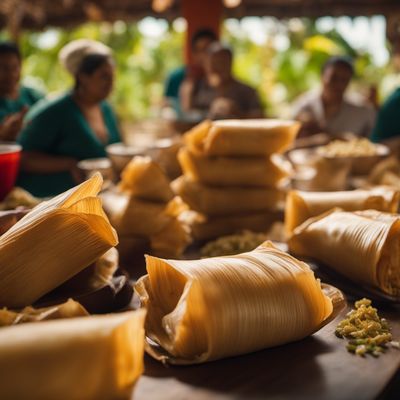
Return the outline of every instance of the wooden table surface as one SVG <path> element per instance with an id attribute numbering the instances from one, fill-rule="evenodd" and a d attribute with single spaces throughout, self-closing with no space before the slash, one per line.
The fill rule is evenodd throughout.
<path id="1" fill-rule="evenodd" d="M 345 308 L 335 320 L 310 337 L 298 342 L 242 356 L 189 367 L 165 366 L 145 355 L 145 371 L 136 386 L 132 399 L 137 400 L 181 400 L 185 399 L 196 400 L 214 399 L 219 400 L 256 399 L 278 399 L 365 400 L 377 398 L 384 390 L 400 366 L 400 351 L 392 348 L 379 358 L 355 356 L 347 352 L 344 340 L 337 338 L 334 334 L 336 324 L 350 308 Z M 390 321 L 394 338 L 400 338 L 400 309 L 388 309 L 380 313 Z"/>

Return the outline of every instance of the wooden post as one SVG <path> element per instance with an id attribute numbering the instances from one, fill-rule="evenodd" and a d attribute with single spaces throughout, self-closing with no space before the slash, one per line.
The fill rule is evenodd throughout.
<path id="1" fill-rule="evenodd" d="M 185 59 L 187 64 L 190 64 L 191 60 L 190 44 L 193 34 L 200 29 L 210 29 L 215 32 L 217 36 L 219 36 L 220 30 L 220 25 L 222 20 L 223 6 L 222 0 L 204 0 L 200 1 L 186 0 L 182 0 L 181 3 L 183 17 L 187 20 L 187 29 L 185 49 Z"/>

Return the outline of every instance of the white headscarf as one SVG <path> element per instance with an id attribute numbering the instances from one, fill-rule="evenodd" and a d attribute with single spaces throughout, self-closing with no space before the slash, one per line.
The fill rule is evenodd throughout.
<path id="1" fill-rule="evenodd" d="M 94 40 L 86 39 L 80 39 L 69 42 L 61 49 L 59 53 L 59 61 L 72 75 L 76 75 L 83 60 L 86 56 L 91 55 L 99 55 L 112 56 L 112 50 L 107 46 L 100 42 Z"/>

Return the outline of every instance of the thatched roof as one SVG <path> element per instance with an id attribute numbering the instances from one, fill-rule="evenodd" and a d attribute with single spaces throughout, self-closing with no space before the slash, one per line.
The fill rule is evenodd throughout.
<path id="1" fill-rule="evenodd" d="M 164 13 L 156 13 L 152 8 L 152 0 L 0 0 L 0 27 L 10 26 L 12 30 L 22 26 L 26 28 L 41 29 L 48 26 L 72 26 L 90 20 L 134 20 L 150 15 L 171 20 L 180 16 L 180 0 L 174 0 L 172 6 Z M 345 15 L 351 16 L 381 14 L 392 15 L 396 12 L 400 14 L 400 0 L 242 0 L 241 6 L 225 10 L 225 16 L 240 18 L 246 16 L 274 16 L 280 18 L 299 17 L 303 16 L 314 17 L 330 15 L 334 16 Z"/>

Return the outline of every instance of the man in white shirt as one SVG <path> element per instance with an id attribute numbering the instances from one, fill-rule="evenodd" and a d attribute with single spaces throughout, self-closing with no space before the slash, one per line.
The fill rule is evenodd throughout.
<path id="1" fill-rule="evenodd" d="M 307 92 L 298 99 L 293 106 L 293 118 L 302 122 L 302 127 L 299 136 L 304 137 L 323 132 L 327 133 L 333 136 L 345 133 L 352 133 L 358 136 L 368 136 L 371 132 L 375 122 L 376 112 L 372 106 L 358 104 L 345 97 L 345 92 L 353 76 L 354 72 L 353 66 L 350 60 L 345 57 L 332 57 L 323 66 L 321 78 L 322 88 L 316 91 Z"/>

